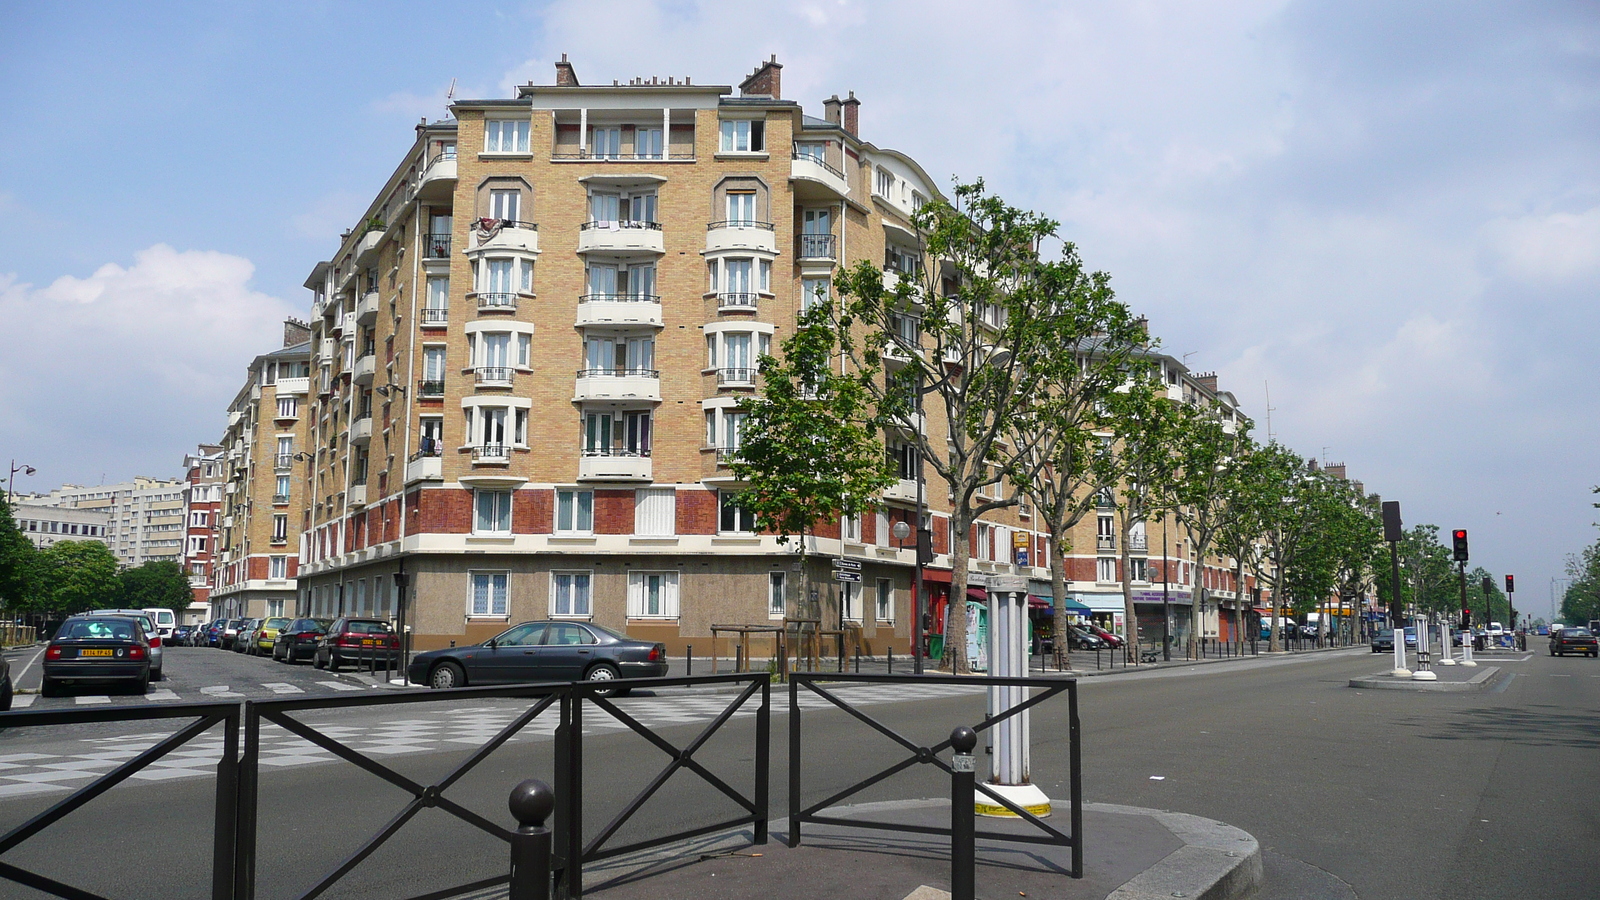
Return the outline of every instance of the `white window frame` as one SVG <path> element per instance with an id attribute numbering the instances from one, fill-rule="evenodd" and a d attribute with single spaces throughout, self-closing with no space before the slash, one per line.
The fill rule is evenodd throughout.
<path id="1" fill-rule="evenodd" d="M 765 154 L 764 127 L 764 119 L 722 119 L 719 128 L 719 152 L 726 154 Z"/>
<path id="2" fill-rule="evenodd" d="M 841 615 L 845 621 L 862 622 L 862 597 L 861 584 L 857 582 L 845 582 L 840 584 L 840 593 Z"/>
<path id="3" fill-rule="evenodd" d="M 894 589 L 892 579 L 880 578 L 876 580 L 875 605 L 875 621 L 882 623 L 892 623 L 894 619 Z"/>
<path id="4" fill-rule="evenodd" d="M 741 507 L 731 502 L 738 492 L 723 490 L 718 491 L 718 533 L 728 535 L 754 535 L 756 526 L 754 512 L 747 507 Z M 723 528 L 724 510 L 731 507 L 735 510 L 734 528 L 729 529 Z M 747 528 L 741 528 L 740 525 L 747 525 Z"/>
<path id="5" fill-rule="evenodd" d="M 636 488 L 635 507 L 635 533 L 639 535 L 658 536 L 671 536 L 676 534 L 676 489 L 671 487 L 664 488 Z"/>
<path id="6" fill-rule="evenodd" d="M 513 500 L 513 490 L 475 489 L 473 493 L 473 535 L 509 536 L 512 532 Z M 491 517 L 485 528 L 484 508 L 485 500 L 489 501 Z"/>
<path id="7" fill-rule="evenodd" d="M 1096 576 L 1096 581 L 1100 583 L 1114 583 L 1118 581 L 1116 574 L 1116 557 L 1097 557 L 1096 562 L 1097 567 Z"/>
<path id="8" fill-rule="evenodd" d="M 468 572 L 466 607 L 466 614 L 469 619 L 507 619 L 509 615 L 509 598 L 510 572 L 506 570 L 472 570 Z M 484 608 L 480 612 L 477 606 L 478 588 L 481 579 L 486 587 Z"/>
<path id="9" fill-rule="evenodd" d="M 680 611 L 679 572 L 675 570 L 629 570 L 628 575 L 628 619 L 678 620 Z M 652 578 L 659 578 L 656 611 L 652 612 L 648 609 L 649 593 Z"/>
<path id="10" fill-rule="evenodd" d="M 549 611 L 551 618 L 589 620 L 593 614 L 593 570 L 551 570 Z M 567 606 L 567 612 L 559 611 L 564 602 Z"/>
<path id="11" fill-rule="evenodd" d="M 557 489 L 556 506 L 554 521 L 554 533 L 561 535 L 593 535 L 594 494 L 593 490 L 569 489 Z M 571 504 L 566 508 L 570 511 L 569 520 L 563 527 L 564 504 Z M 585 505 L 583 497 L 588 497 Z"/>
<path id="12" fill-rule="evenodd" d="M 770 571 L 768 575 L 768 611 L 769 619 L 782 619 L 786 617 L 787 601 L 787 584 L 786 573 L 781 571 Z"/>
<path id="13" fill-rule="evenodd" d="M 268 576 L 269 580 L 288 580 L 287 569 L 288 557 L 285 555 L 273 555 L 269 557 L 269 569 Z"/>
<path id="14" fill-rule="evenodd" d="M 485 144 L 483 153 L 487 154 L 510 155 L 528 155 L 531 119 L 486 119 L 484 125 Z"/>
<path id="15" fill-rule="evenodd" d="M 491 218 L 507 221 L 515 221 L 520 220 L 520 201 L 521 193 L 520 189 L 491 189 L 489 213 Z"/>

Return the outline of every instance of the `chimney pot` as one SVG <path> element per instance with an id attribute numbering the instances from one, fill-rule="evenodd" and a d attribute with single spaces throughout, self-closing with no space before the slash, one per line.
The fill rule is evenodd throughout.
<path id="1" fill-rule="evenodd" d="M 843 101 L 843 129 L 851 134 L 859 137 L 859 110 L 860 102 L 851 90 L 847 99 Z"/>
<path id="2" fill-rule="evenodd" d="M 841 101 L 835 94 L 823 102 L 825 113 L 825 119 L 829 122 L 835 124 L 841 124 Z"/>
<path id="3" fill-rule="evenodd" d="M 567 54 L 563 53 L 561 59 L 555 64 L 556 74 L 556 86 L 564 86 L 573 87 L 580 85 L 573 66 L 568 60 Z"/>
<path id="4" fill-rule="evenodd" d="M 775 100 L 781 98 L 781 65 L 777 61 L 774 53 L 770 60 L 760 64 L 739 86 L 741 96 L 769 97 Z"/>

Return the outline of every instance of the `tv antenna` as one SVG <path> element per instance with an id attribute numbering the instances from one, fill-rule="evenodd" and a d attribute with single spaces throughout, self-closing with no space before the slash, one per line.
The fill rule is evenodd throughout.
<path id="1" fill-rule="evenodd" d="M 1270 385 L 1268 381 L 1264 379 L 1264 386 L 1266 406 L 1266 417 L 1267 431 L 1269 443 L 1273 441 L 1273 433 L 1271 421 L 1271 414 L 1274 409 L 1270 401 Z"/>
<path id="2" fill-rule="evenodd" d="M 457 79 L 453 77 L 447 93 L 446 113 L 449 114 L 449 108 L 452 103 L 456 93 Z"/>

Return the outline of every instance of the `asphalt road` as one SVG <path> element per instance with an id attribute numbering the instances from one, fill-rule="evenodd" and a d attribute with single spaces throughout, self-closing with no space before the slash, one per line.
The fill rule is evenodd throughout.
<path id="1" fill-rule="evenodd" d="M 1082 681 L 1085 799 L 1186 812 L 1226 821 L 1255 835 L 1263 845 L 1269 879 L 1261 898 L 1593 897 L 1592 856 L 1600 841 L 1600 802 L 1592 788 L 1600 777 L 1600 664 L 1584 658 L 1548 658 L 1539 640 L 1528 656 L 1494 661 L 1512 675 L 1487 694 L 1430 694 L 1350 689 L 1346 680 L 1384 668 L 1383 659 L 1361 650 L 1204 665 Z M 207 778 L 122 785 L 4 858 L 118 897 L 205 897 L 212 788 Z M 262 770 L 258 897 L 280 897 L 308 887 L 386 822 L 404 799 L 398 790 L 346 764 L 312 762 Z M 503 871 L 505 847 L 436 810 L 426 810 L 326 897 L 407 897 Z M 900 758 L 896 747 L 840 712 L 807 712 L 805 718 L 806 800 L 820 800 Z M 592 836 L 667 760 L 666 754 L 632 734 L 613 731 L 588 738 L 586 831 Z M 510 824 L 504 797 L 516 780 L 550 774 L 549 740 L 532 737 L 501 749 L 451 788 L 449 795 L 494 821 Z M 692 775 L 680 771 L 618 836 L 643 837 L 714 821 L 734 809 Z M 916 739 L 932 742 L 982 715 L 980 695 L 879 703 L 866 710 Z M 742 791 L 751 787 L 752 722 L 736 718 L 696 756 Z M 1058 709 L 1033 717 L 1035 779 L 1054 797 L 1065 796 L 1065 722 Z M 264 683 L 242 677 L 290 667 L 198 649 L 193 678 L 168 661 L 175 683 Z M 337 715 L 306 713 L 317 724 L 427 729 L 455 702 Z M 936 796 L 948 788 L 922 766 L 853 796 L 852 802 Z M 437 779 L 471 752 L 467 743 L 388 759 L 409 778 Z M 784 716 L 773 716 L 773 831 L 785 828 L 787 733 Z M 9 728 L 0 737 L 0 758 L 72 742 L 73 736 L 22 735 Z M 10 828 L 62 795 L 0 797 L 0 828 Z M 132 881 L 107 859 L 148 852 L 159 844 L 165 864 Z M 686 719 L 659 732 L 678 746 L 692 740 L 702 726 Z M 479 702 L 467 713 L 504 716 L 511 704 Z M 632 701 L 643 708 L 679 702 L 665 693 Z M 37 896 L 8 884 L 0 896 Z M 296 675 L 326 680 L 306 665 Z"/>

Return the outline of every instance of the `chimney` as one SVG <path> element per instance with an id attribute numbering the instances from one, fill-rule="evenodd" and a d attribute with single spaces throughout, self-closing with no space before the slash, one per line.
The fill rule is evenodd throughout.
<path id="1" fill-rule="evenodd" d="M 309 341 L 311 336 L 311 329 L 308 323 L 294 318 L 285 318 L 283 326 L 283 346 L 287 347 Z"/>
<path id="2" fill-rule="evenodd" d="M 775 54 L 770 59 L 759 66 L 739 86 L 741 96 L 769 97 L 774 100 L 781 99 L 781 64 L 777 63 Z"/>
<path id="3" fill-rule="evenodd" d="M 1218 382 L 1218 378 L 1215 372 L 1209 373 L 1201 373 L 1194 376 L 1195 380 L 1202 389 L 1213 395 L 1217 394 Z"/>
<path id="4" fill-rule="evenodd" d="M 1364 483 L 1358 480 L 1352 482 L 1352 486 L 1355 493 L 1359 496 L 1365 497 Z"/>
<path id="5" fill-rule="evenodd" d="M 856 99 L 852 90 L 843 102 L 843 119 L 842 123 L 844 130 L 853 135 L 859 137 L 859 111 L 860 101 Z"/>
<path id="6" fill-rule="evenodd" d="M 563 53 L 560 60 L 555 64 L 556 74 L 556 87 L 576 87 L 580 85 L 572 65 L 568 60 L 567 54 Z"/>
<path id="7" fill-rule="evenodd" d="M 829 122 L 835 124 L 840 124 L 841 120 L 841 102 L 836 94 L 823 102 L 825 114 L 824 118 Z"/>
<path id="8" fill-rule="evenodd" d="M 1323 470 L 1333 477 L 1343 480 L 1346 480 L 1346 464 L 1341 463 L 1337 464 L 1327 464 Z"/>

